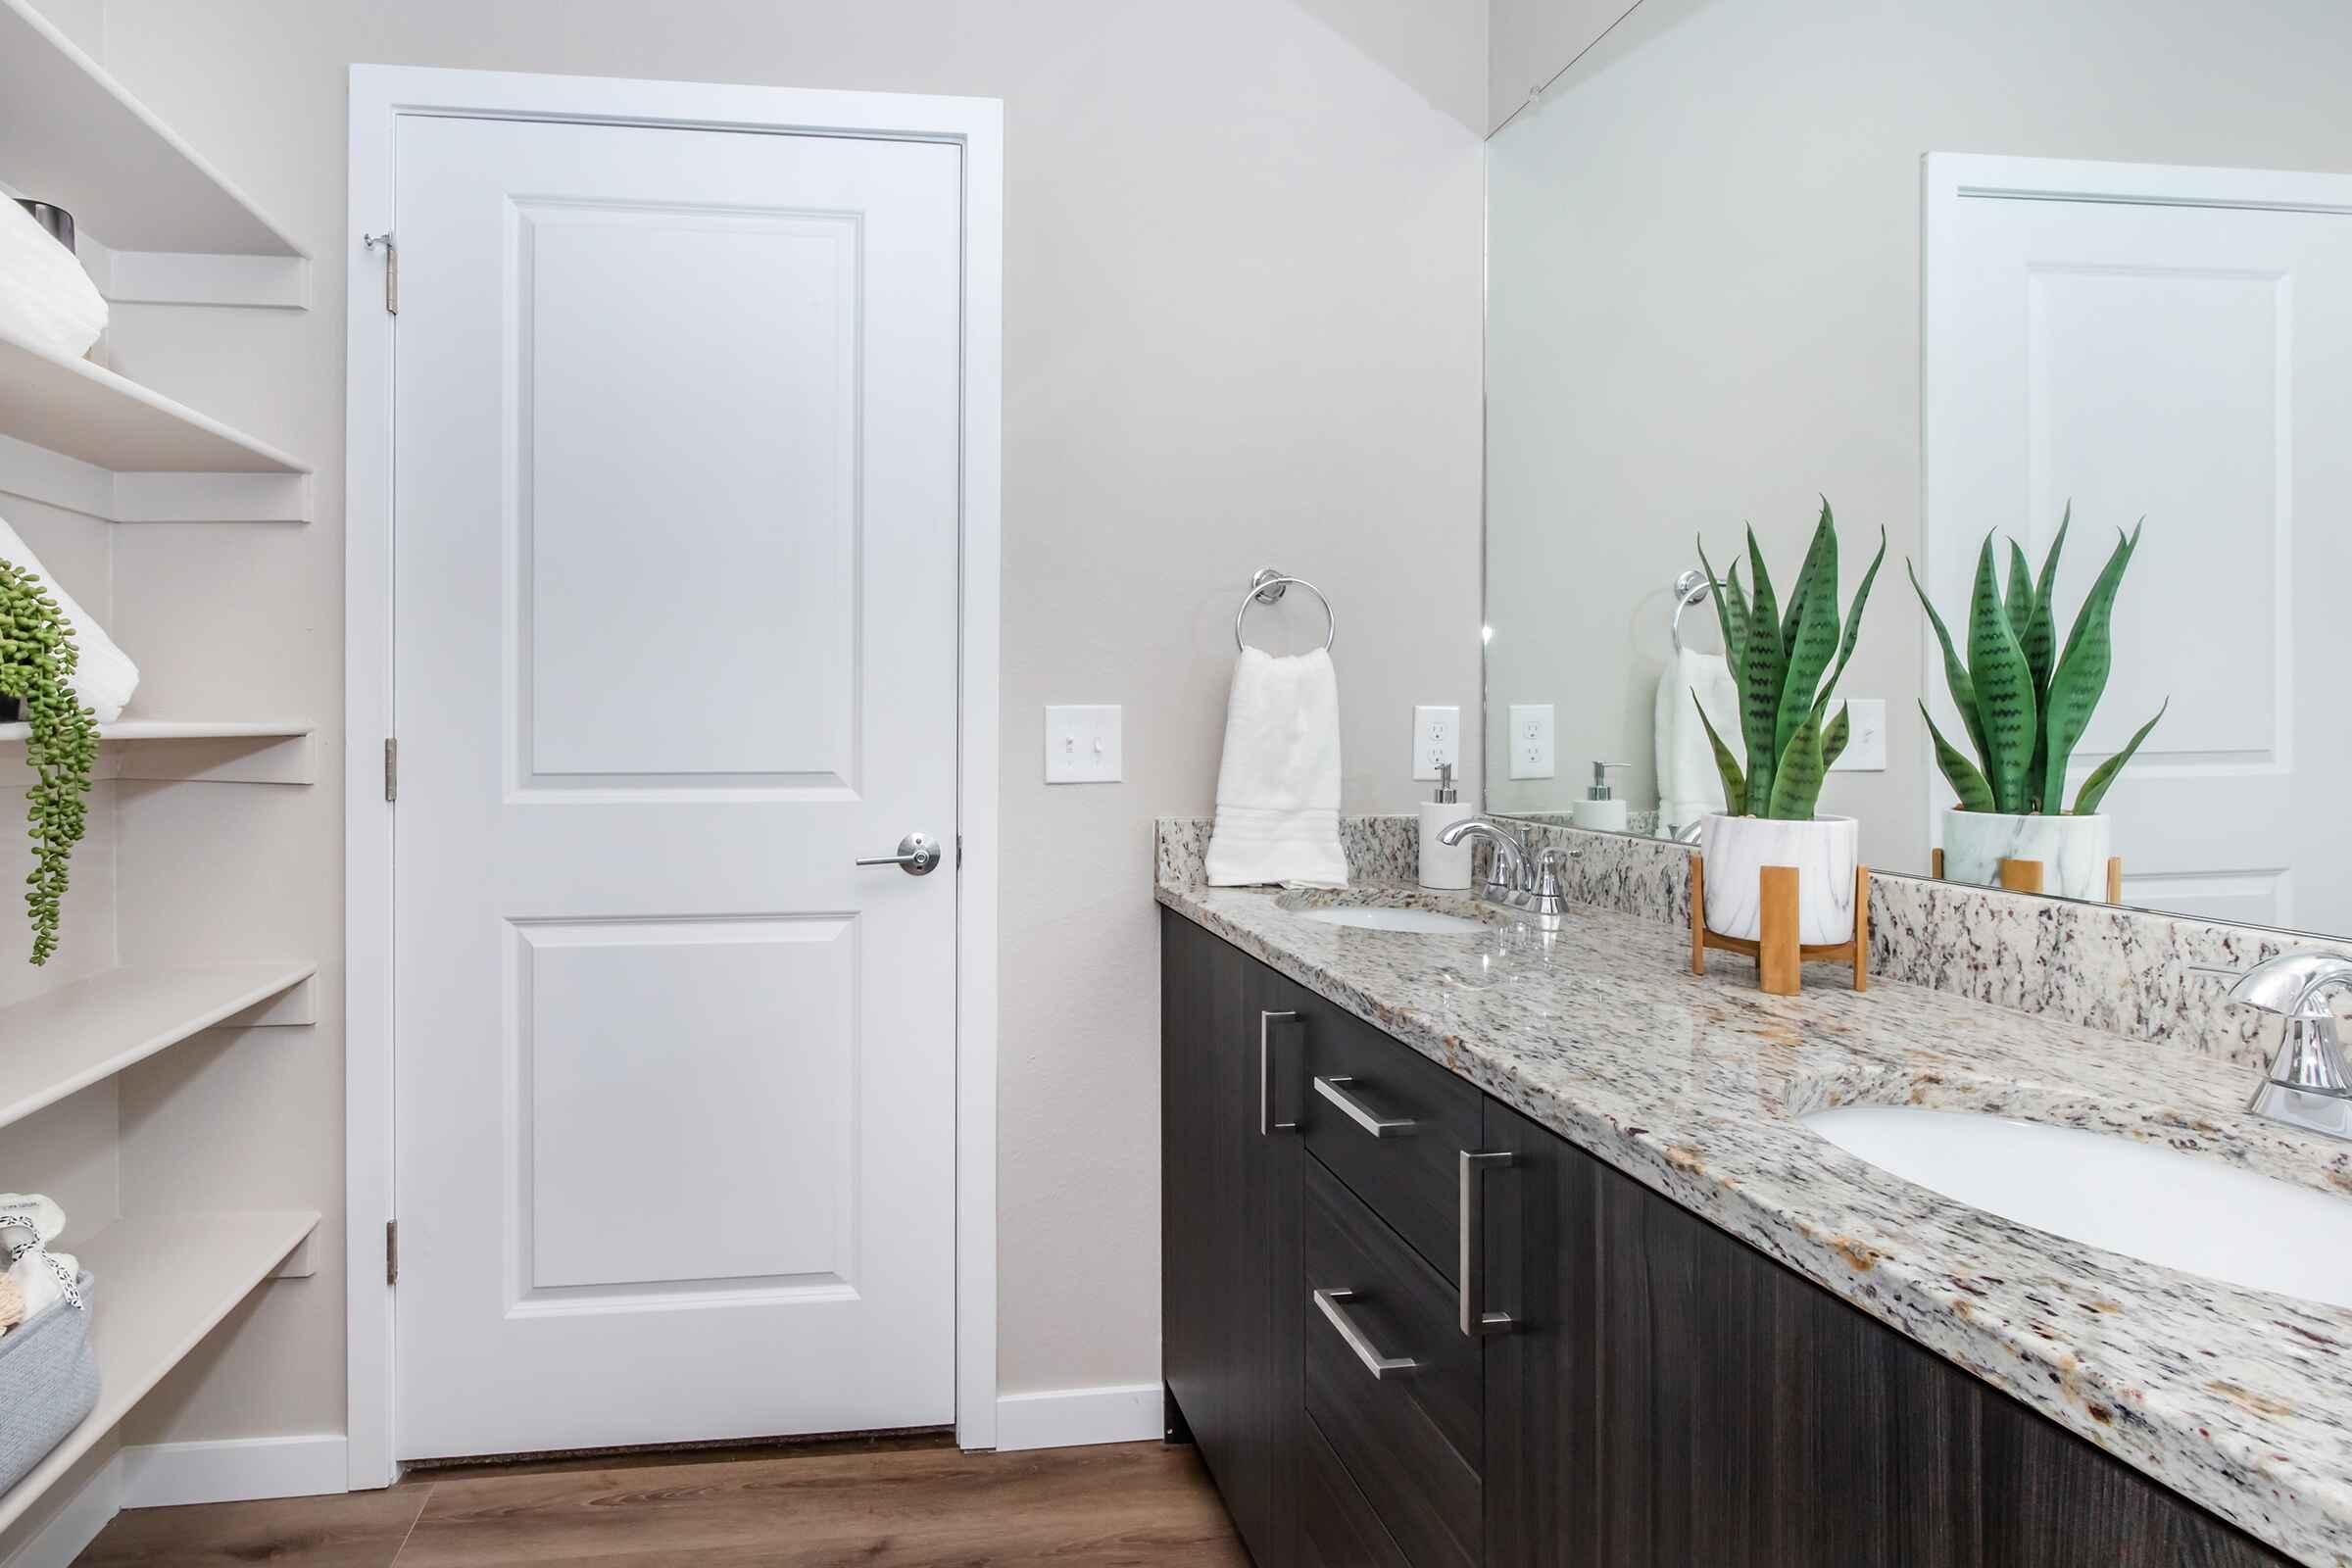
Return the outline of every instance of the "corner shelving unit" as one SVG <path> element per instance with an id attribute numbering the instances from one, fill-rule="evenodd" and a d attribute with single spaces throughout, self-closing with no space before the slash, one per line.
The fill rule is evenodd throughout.
<path id="1" fill-rule="evenodd" d="M 25 0 L 0 0 L 0 189 L 52 201 L 76 215 L 83 267 L 110 301 L 302 310 L 309 305 L 310 262 L 301 245 Z M 303 523 L 311 520 L 311 466 L 278 447 L 106 367 L 0 335 L 0 491 L 104 523 Z M 96 1278 L 90 1336 L 104 1381 L 98 1408 L 0 1500 L 0 1557 L 61 1481 L 89 1475 L 101 1446 L 154 1387 L 272 1273 L 303 1273 L 319 1215 L 309 1208 L 205 1210 L 201 1178 L 178 1184 L 180 1155 L 148 1150 L 145 1189 L 189 1211 L 75 1214 L 65 1245 Z M 117 965 L 0 1008 L 0 1157 L 83 1132 L 92 1112 L 112 1118 L 117 1165 L 135 1145 L 110 1102 L 45 1112 L 209 1030 L 315 1023 L 317 965 L 313 959 L 235 959 Z M 208 787 L 217 783 L 312 784 L 313 723 L 278 718 L 161 719 L 134 715 L 101 728 L 100 776 Z M 23 724 L 0 725 L 0 789 L 24 784 Z M 146 873 L 149 889 L 173 890 L 195 861 Z M 0 1160 L 0 1189 L 44 1177 Z M 212 940 L 165 930 L 166 950 Z M 79 1511 L 49 1509 L 45 1546 L 58 1522 Z M 128 865 L 119 845 L 113 873 L 120 882 Z"/>

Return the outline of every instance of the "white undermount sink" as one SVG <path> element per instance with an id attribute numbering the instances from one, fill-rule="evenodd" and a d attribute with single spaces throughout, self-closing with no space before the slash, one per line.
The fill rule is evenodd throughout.
<path id="1" fill-rule="evenodd" d="M 1306 919 L 1340 927 L 1396 933 L 1427 934 L 1467 934 L 1487 929 L 1479 921 L 1424 908 L 1343 905 L 1298 911 Z"/>
<path id="2" fill-rule="evenodd" d="M 1803 1116 L 1802 1124 L 1828 1141 L 1878 1167 L 1971 1206 L 2073 1240 L 2194 1274 L 2334 1305 L 2352 1307 L 2352 1201 L 2200 1157 L 2117 1137 L 1985 1114 L 1859 1104 Z"/>

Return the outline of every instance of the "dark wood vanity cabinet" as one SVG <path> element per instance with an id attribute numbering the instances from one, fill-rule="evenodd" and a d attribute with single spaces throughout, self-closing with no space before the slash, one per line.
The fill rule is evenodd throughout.
<path id="1" fill-rule="evenodd" d="M 1863 1568 L 2275 1567 L 2288 1560 L 1172 912 L 1163 911 L 1163 1302 L 1167 1387 L 1260 1568 Z M 1474 1306 L 1511 1318 L 1508 1330 L 1470 1338 L 1461 1331 L 1462 1264 L 1475 1259 Z M 1461 1248 L 1460 1224 L 1475 1213 L 1481 1248 Z M 1511 1155 L 1463 1171 L 1462 1152 Z"/>

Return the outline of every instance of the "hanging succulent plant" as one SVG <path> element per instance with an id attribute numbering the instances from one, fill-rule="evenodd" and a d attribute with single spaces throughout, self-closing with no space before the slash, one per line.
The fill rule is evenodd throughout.
<path id="1" fill-rule="evenodd" d="M 2036 580 L 2021 547 L 2010 540 L 2006 595 L 1996 577 L 1993 536 L 1988 534 L 1980 551 L 1969 618 L 1966 662 L 1911 567 L 1910 578 L 1940 644 L 1948 687 L 1978 758 L 1975 763 L 1948 741 L 1922 705 L 1940 768 L 1966 811 L 2063 815 L 2063 790 L 2072 756 L 2105 688 L 2112 664 L 2111 617 L 2120 583 L 2139 541 L 2139 527 L 2120 539 L 2078 612 L 2062 650 L 2057 644 L 2053 599 L 2056 573 L 2071 521 L 2070 505 Z M 2079 790 L 2071 814 L 2094 815 L 2116 777 L 2169 709 L 2169 700 L 2127 745 L 2092 771 Z"/>
<path id="2" fill-rule="evenodd" d="M 30 727 L 25 754 L 35 779 L 27 791 L 27 813 L 35 866 L 27 876 L 26 904 L 33 931 L 31 961 L 40 966 L 55 953 L 72 850 L 84 834 L 87 795 L 97 748 L 96 716 L 79 703 L 68 682 L 79 656 L 64 614 L 37 578 L 10 563 L 0 561 L 0 697 L 17 699 Z"/>
<path id="3" fill-rule="evenodd" d="M 1844 706 L 1829 718 L 1827 708 L 1858 639 L 1863 610 L 1886 552 L 1885 534 L 1840 628 L 1838 542 L 1831 506 L 1824 497 L 1815 532 L 1786 611 L 1781 607 L 1751 527 L 1746 533 L 1747 555 L 1753 580 L 1753 602 L 1740 584 L 1737 561 L 1728 579 L 1718 579 L 1701 544 L 1698 553 L 1706 570 L 1727 658 L 1740 693 L 1744 768 L 1699 707 L 1725 791 L 1729 814 L 1811 821 L 1829 765 L 1842 753 L 1850 730 Z"/>

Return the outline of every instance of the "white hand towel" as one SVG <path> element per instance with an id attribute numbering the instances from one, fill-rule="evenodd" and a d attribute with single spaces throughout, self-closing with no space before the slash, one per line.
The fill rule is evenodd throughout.
<path id="1" fill-rule="evenodd" d="M 1318 887 L 1347 887 L 1348 867 L 1337 834 L 1342 769 L 1335 667 L 1326 650 L 1280 658 L 1247 648 L 1238 660 L 1231 688 L 1212 832 L 1204 862 L 1211 886 L 1242 886 L 1274 883 Z"/>
<path id="2" fill-rule="evenodd" d="M 109 638 L 101 626 L 51 577 L 5 519 L 0 517 L 0 558 L 39 579 L 59 606 L 74 634 L 77 655 L 76 666 L 68 684 L 82 703 L 93 710 L 99 723 L 110 723 L 119 717 L 138 685 L 139 673 L 134 662 Z"/>
<path id="3" fill-rule="evenodd" d="M 74 257 L 14 200 L 0 196 L 0 333 L 69 359 L 82 357 L 108 324 L 108 306 Z"/>
<path id="4" fill-rule="evenodd" d="M 1717 731 L 1738 758 L 1743 756 L 1738 687 L 1723 657 L 1683 649 L 1662 672 L 1656 692 L 1654 714 L 1655 761 L 1660 800 L 1659 826 L 1687 827 L 1726 808 L 1726 799 L 1711 746 L 1691 698 L 1694 691 Z"/>

